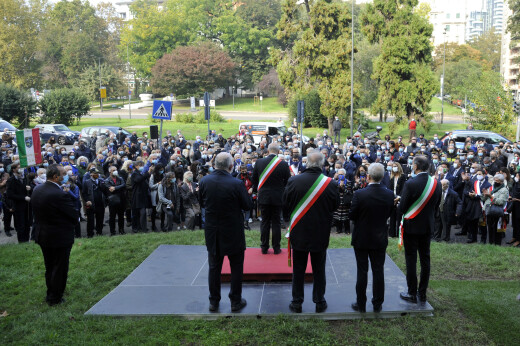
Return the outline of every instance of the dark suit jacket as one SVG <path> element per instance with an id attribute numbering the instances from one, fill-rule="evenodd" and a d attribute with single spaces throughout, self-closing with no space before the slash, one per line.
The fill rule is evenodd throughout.
<path id="1" fill-rule="evenodd" d="M 402 192 L 404 185 L 406 181 L 406 177 L 403 173 L 398 179 L 397 181 L 396 194 L 398 196 L 400 196 Z M 392 178 L 390 178 L 390 186 L 389 188 L 393 193 L 394 189 L 394 179 Z"/>
<path id="2" fill-rule="evenodd" d="M 439 204 L 441 196 L 441 185 L 439 181 L 431 198 L 421 212 L 413 219 L 404 221 L 404 232 L 406 233 L 422 235 L 427 234 L 433 234 L 435 227 L 435 220 L 434 213 Z M 428 173 L 422 173 L 417 176 L 408 180 L 404 186 L 398 211 L 404 215 L 412 205 L 414 203 L 418 200 L 426 185 L 428 177 Z"/>
<path id="3" fill-rule="evenodd" d="M 149 188 L 148 179 L 150 176 L 149 172 L 144 172 L 146 173 L 142 174 L 137 171 L 133 171 L 131 175 L 132 199 L 131 203 L 131 207 L 135 209 L 143 208 L 147 208 L 149 205 Z"/>
<path id="4" fill-rule="evenodd" d="M 449 188 L 447 193 L 446 198 L 444 203 L 443 212 L 449 225 L 452 225 L 456 223 L 456 215 L 461 215 L 462 209 L 462 202 L 458 194 L 451 188 Z M 441 201 L 442 199 L 442 193 L 441 195 Z M 440 203 L 439 206 L 440 209 Z"/>
<path id="5" fill-rule="evenodd" d="M 244 221 L 242 210 L 250 210 L 252 206 L 252 202 L 247 192 L 243 183 L 239 180 L 231 176 L 228 172 L 221 170 L 217 170 L 212 173 L 202 178 L 199 184 L 199 199 L 201 207 L 205 208 L 205 237 L 207 249 L 210 254 L 223 256 L 235 254 L 241 251 L 245 251 Z"/>
<path id="6" fill-rule="evenodd" d="M 300 220 L 291 231 L 290 240 L 293 249 L 301 251 L 306 251 L 317 252 L 326 250 L 329 244 L 330 233 L 333 213 L 337 208 L 340 202 L 338 189 L 336 181 L 332 181 L 310 209 Z M 305 170 L 299 175 L 290 178 L 283 194 L 283 212 L 285 220 L 289 222 L 290 215 L 321 174 L 321 168 L 311 168 Z"/>
<path id="7" fill-rule="evenodd" d="M 74 229 L 79 220 L 79 213 L 74 206 L 74 202 L 70 194 L 65 192 L 55 184 L 51 182 L 46 182 L 43 184 L 39 185 L 34 189 L 31 200 L 33 209 L 35 236 L 36 243 L 44 247 L 64 247 L 71 246 L 74 242 Z"/>
<path id="8" fill-rule="evenodd" d="M 383 249 L 387 247 L 388 243 L 388 234 L 387 219 L 389 218 L 394 206 L 394 193 L 381 184 L 372 184 L 363 189 L 357 190 L 354 194 L 350 211 L 350 218 L 354 223 L 354 228 L 352 234 L 352 246 L 361 249 Z"/>
<path id="9" fill-rule="evenodd" d="M 258 204 L 268 204 L 278 206 L 282 206 L 282 195 L 287 182 L 291 176 L 288 164 L 284 161 L 280 162 L 263 185 L 259 192 L 258 190 L 258 186 L 261 174 L 273 158 L 275 154 L 269 154 L 271 155 L 257 161 L 253 170 L 252 183 L 253 181 L 253 190 L 258 192 Z"/>

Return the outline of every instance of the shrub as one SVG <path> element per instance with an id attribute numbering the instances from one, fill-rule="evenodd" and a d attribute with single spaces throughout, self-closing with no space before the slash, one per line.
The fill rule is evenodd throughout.
<path id="1" fill-rule="evenodd" d="M 40 108 L 43 114 L 41 119 L 42 123 L 62 123 L 66 125 L 71 125 L 75 119 L 79 123 L 80 119 L 89 112 L 90 108 L 89 100 L 86 94 L 78 89 L 70 88 L 66 88 L 62 89 L 56 89 L 45 95 L 40 102 Z"/>
<path id="2" fill-rule="evenodd" d="M 179 114 L 175 114 L 175 120 L 176 122 L 185 123 L 193 123 L 194 121 L 194 115 L 191 113 L 177 113 Z"/>
<path id="3" fill-rule="evenodd" d="M 219 113 L 213 110 L 210 110 L 210 121 L 213 122 L 217 123 L 221 123 L 226 121 L 224 117 Z M 197 113 L 194 118 L 194 122 L 200 124 L 208 122 L 206 121 L 204 115 L 204 110 L 202 110 Z"/>
<path id="4" fill-rule="evenodd" d="M 315 90 L 313 90 L 306 94 L 299 93 L 295 95 L 289 102 L 289 115 L 291 120 L 297 117 L 297 100 L 304 100 L 304 126 L 307 127 L 311 126 L 314 127 L 323 127 L 327 128 L 328 126 L 327 118 L 321 114 L 320 109 L 321 105 L 321 101 L 318 92 Z"/>
<path id="5" fill-rule="evenodd" d="M 15 121 L 21 124 L 25 121 L 27 115 L 27 123 L 29 122 L 31 117 L 35 115 L 36 111 L 36 102 L 29 94 L 17 89 L 13 86 L 6 84 L 0 83 L 0 117 L 9 122 Z"/>

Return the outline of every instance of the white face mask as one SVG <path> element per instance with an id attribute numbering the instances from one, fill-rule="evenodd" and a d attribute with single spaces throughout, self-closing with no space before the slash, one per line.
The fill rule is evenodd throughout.
<path id="1" fill-rule="evenodd" d="M 398 172 L 398 167 L 394 167 L 396 166 L 392 167 L 392 171 L 394 172 Z"/>
<path id="2" fill-rule="evenodd" d="M 453 164 L 454 169 L 457 169 L 458 168 L 458 164 L 456 163 Z"/>
<path id="3" fill-rule="evenodd" d="M 518 177 L 515 177 L 514 179 L 516 183 L 517 181 L 517 184 L 520 180 Z"/>
<path id="4" fill-rule="evenodd" d="M 484 178 L 484 176 L 482 175 L 477 175 L 477 179 L 478 181 L 482 181 Z"/>

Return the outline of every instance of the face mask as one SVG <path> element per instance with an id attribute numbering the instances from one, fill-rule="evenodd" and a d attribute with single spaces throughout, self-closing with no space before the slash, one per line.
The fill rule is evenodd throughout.
<path id="1" fill-rule="evenodd" d="M 170 160 L 170 164 L 173 165 L 175 164 L 175 160 Z"/>
<path id="2" fill-rule="evenodd" d="M 290 155 L 285 155 L 284 159 L 285 157 L 285 160 L 290 160 Z"/>
<path id="3" fill-rule="evenodd" d="M 48 167 L 49 164 L 47 163 L 43 163 L 43 167 Z M 3 170 L 3 169 L 2 168 L 2 170 Z"/>
<path id="4" fill-rule="evenodd" d="M 171 182 L 172 184 L 176 182 L 176 178 L 172 178 L 174 179 L 171 179 Z"/>
<path id="5" fill-rule="evenodd" d="M 484 178 L 484 176 L 482 175 L 477 175 L 477 179 L 478 181 L 482 181 Z"/>
<path id="6" fill-rule="evenodd" d="M 187 146 L 185 147 L 189 150 L 191 147 L 192 146 Z"/>
<path id="7" fill-rule="evenodd" d="M 399 152 L 403 152 L 404 149 L 401 147 L 399 148 Z"/>
<path id="8" fill-rule="evenodd" d="M 519 183 L 518 182 L 520 181 L 520 178 L 516 177 L 514 178 L 515 182 Z"/>
<path id="9" fill-rule="evenodd" d="M 213 166 L 212 168 L 211 166 L 209 169 L 209 172 L 213 172 L 214 170 Z"/>
<path id="10" fill-rule="evenodd" d="M 361 153 L 361 157 L 364 158 L 366 157 L 366 154 L 365 153 Z"/>
<path id="11" fill-rule="evenodd" d="M 98 160 L 100 161 L 98 162 L 103 163 L 105 161 L 104 158 L 102 158 Z"/>
<path id="12" fill-rule="evenodd" d="M 302 165 L 303 168 L 305 168 L 307 164 L 306 162 L 303 162 Z"/>
<path id="13" fill-rule="evenodd" d="M 164 172 L 164 170 L 160 170 L 159 173 L 159 174 L 163 174 Z"/>
<path id="14" fill-rule="evenodd" d="M 142 166 L 138 168 L 139 172 L 141 172 L 141 174 L 144 170 L 144 167 Z"/>
<path id="15" fill-rule="evenodd" d="M 339 146 L 338 145 L 334 145 L 334 148 L 337 149 L 338 149 Z"/>
<path id="16" fill-rule="evenodd" d="M 75 158 L 75 156 L 70 156 L 69 158 L 70 160 L 74 160 Z"/>
<path id="17" fill-rule="evenodd" d="M 454 150 L 453 149 L 449 149 L 448 151 L 450 154 L 454 152 Z"/>
<path id="18" fill-rule="evenodd" d="M 112 174 L 113 176 L 117 177 L 118 175 L 118 171 L 113 171 Z"/>
<path id="19" fill-rule="evenodd" d="M 447 158 L 445 157 L 441 157 L 441 159 L 443 162 L 447 161 Z"/>
<path id="20" fill-rule="evenodd" d="M 143 150 L 147 150 L 147 146 L 143 146 Z"/>
<path id="21" fill-rule="evenodd" d="M 340 180 L 344 180 L 345 178 L 345 176 L 343 175 L 339 175 L 338 178 Z"/>
<path id="22" fill-rule="evenodd" d="M 40 180 L 45 181 L 46 181 L 46 174 L 44 173 L 45 174 L 40 174 L 39 176 Z"/>
<path id="23" fill-rule="evenodd" d="M 434 159 L 431 161 L 435 164 L 438 164 L 439 160 L 438 162 L 438 159 Z"/>
<path id="24" fill-rule="evenodd" d="M 392 167 L 392 171 L 394 172 L 398 172 L 398 167 Z"/>
<path id="25" fill-rule="evenodd" d="M 0 168 L 0 173 L 3 173 L 4 172 L 4 168 L 2 168 L 4 167 Z"/>
<path id="26" fill-rule="evenodd" d="M 413 164 L 413 160 L 408 160 L 408 165 L 412 165 Z"/>
<path id="27" fill-rule="evenodd" d="M 104 155 L 107 155 L 109 153 L 107 152 L 109 151 L 106 150 L 102 151 L 103 156 Z"/>
<path id="28" fill-rule="evenodd" d="M 123 162 L 125 162 L 129 160 L 127 159 L 129 158 L 125 157 L 123 158 Z"/>
<path id="29" fill-rule="evenodd" d="M 251 147 L 250 149 L 249 147 L 247 150 L 248 153 L 251 153 L 252 151 Z"/>
<path id="30" fill-rule="evenodd" d="M 152 162 L 153 164 L 157 164 L 158 162 L 158 160 L 157 159 L 153 159 Z"/>
<path id="31" fill-rule="evenodd" d="M 468 155 L 468 159 L 471 160 L 474 158 L 474 155 Z"/>
<path id="32" fill-rule="evenodd" d="M 66 162 L 62 162 L 63 167 L 64 166 L 66 166 L 70 163 Z"/>
<path id="33" fill-rule="evenodd" d="M 379 150 L 377 153 L 377 156 L 380 156 L 382 154 Z"/>
<path id="34" fill-rule="evenodd" d="M 454 163 L 453 166 L 456 170 L 458 168 L 458 164 L 456 163 Z"/>
<path id="35" fill-rule="evenodd" d="M 390 161 L 391 156 L 390 158 L 390 156 L 386 156 L 385 159 L 385 161 Z"/>
<path id="36" fill-rule="evenodd" d="M 460 156 L 460 160 L 464 161 L 466 158 L 465 156 Z"/>
<path id="37" fill-rule="evenodd" d="M 391 166 L 387 166 L 387 171 L 391 172 L 393 167 Z"/>
<path id="38" fill-rule="evenodd" d="M 121 155 L 121 157 L 124 153 L 124 151 L 119 151 L 119 155 Z"/>
<path id="39" fill-rule="evenodd" d="M 66 184 L 67 183 L 69 179 L 69 175 L 68 174 L 64 176 L 63 177 L 62 184 Z"/>
<path id="40" fill-rule="evenodd" d="M 72 174 L 74 173 L 70 170 L 71 171 L 67 171 L 67 175 L 70 176 L 74 175 Z"/>
<path id="41" fill-rule="evenodd" d="M 470 168 L 470 173 L 473 174 L 475 173 L 475 169 L 474 168 Z"/>
<path id="42" fill-rule="evenodd" d="M 207 155 L 204 154 L 201 156 L 203 159 L 207 159 Z"/>
<path id="43" fill-rule="evenodd" d="M 434 140 L 437 141 L 438 139 L 438 137 L 434 137 Z"/>
<path id="44" fill-rule="evenodd" d="M 482 157 L 483 155 L 482 151 L 481 153 L 480 151 L 478 154 L 479 157 Z"/>

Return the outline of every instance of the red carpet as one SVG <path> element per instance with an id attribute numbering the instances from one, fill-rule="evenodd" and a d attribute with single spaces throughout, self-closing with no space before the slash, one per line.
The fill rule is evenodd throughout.
<path id="1" fill-rule="evenodd" d="M 274 256 L 273 249 L 269 249 L 268 254 L 263 255 L 260 248 L 247 248 L 245 252 L 243 281 L 257 281 L 261 282 L 272 281 L 292 281 L 292 269 L 294 268 L 288 266 L 288 258 L 287 249 L 282 249 L 282 253 Z M 221 279 L 225 282 L 229 282 L 231 274 L 228 258 L 226 256 L 223 263 Z M 312 270 L 310 260 L 309 258 L 306 271 L 305 280 L 308 281 L 312 281 Z"/>

